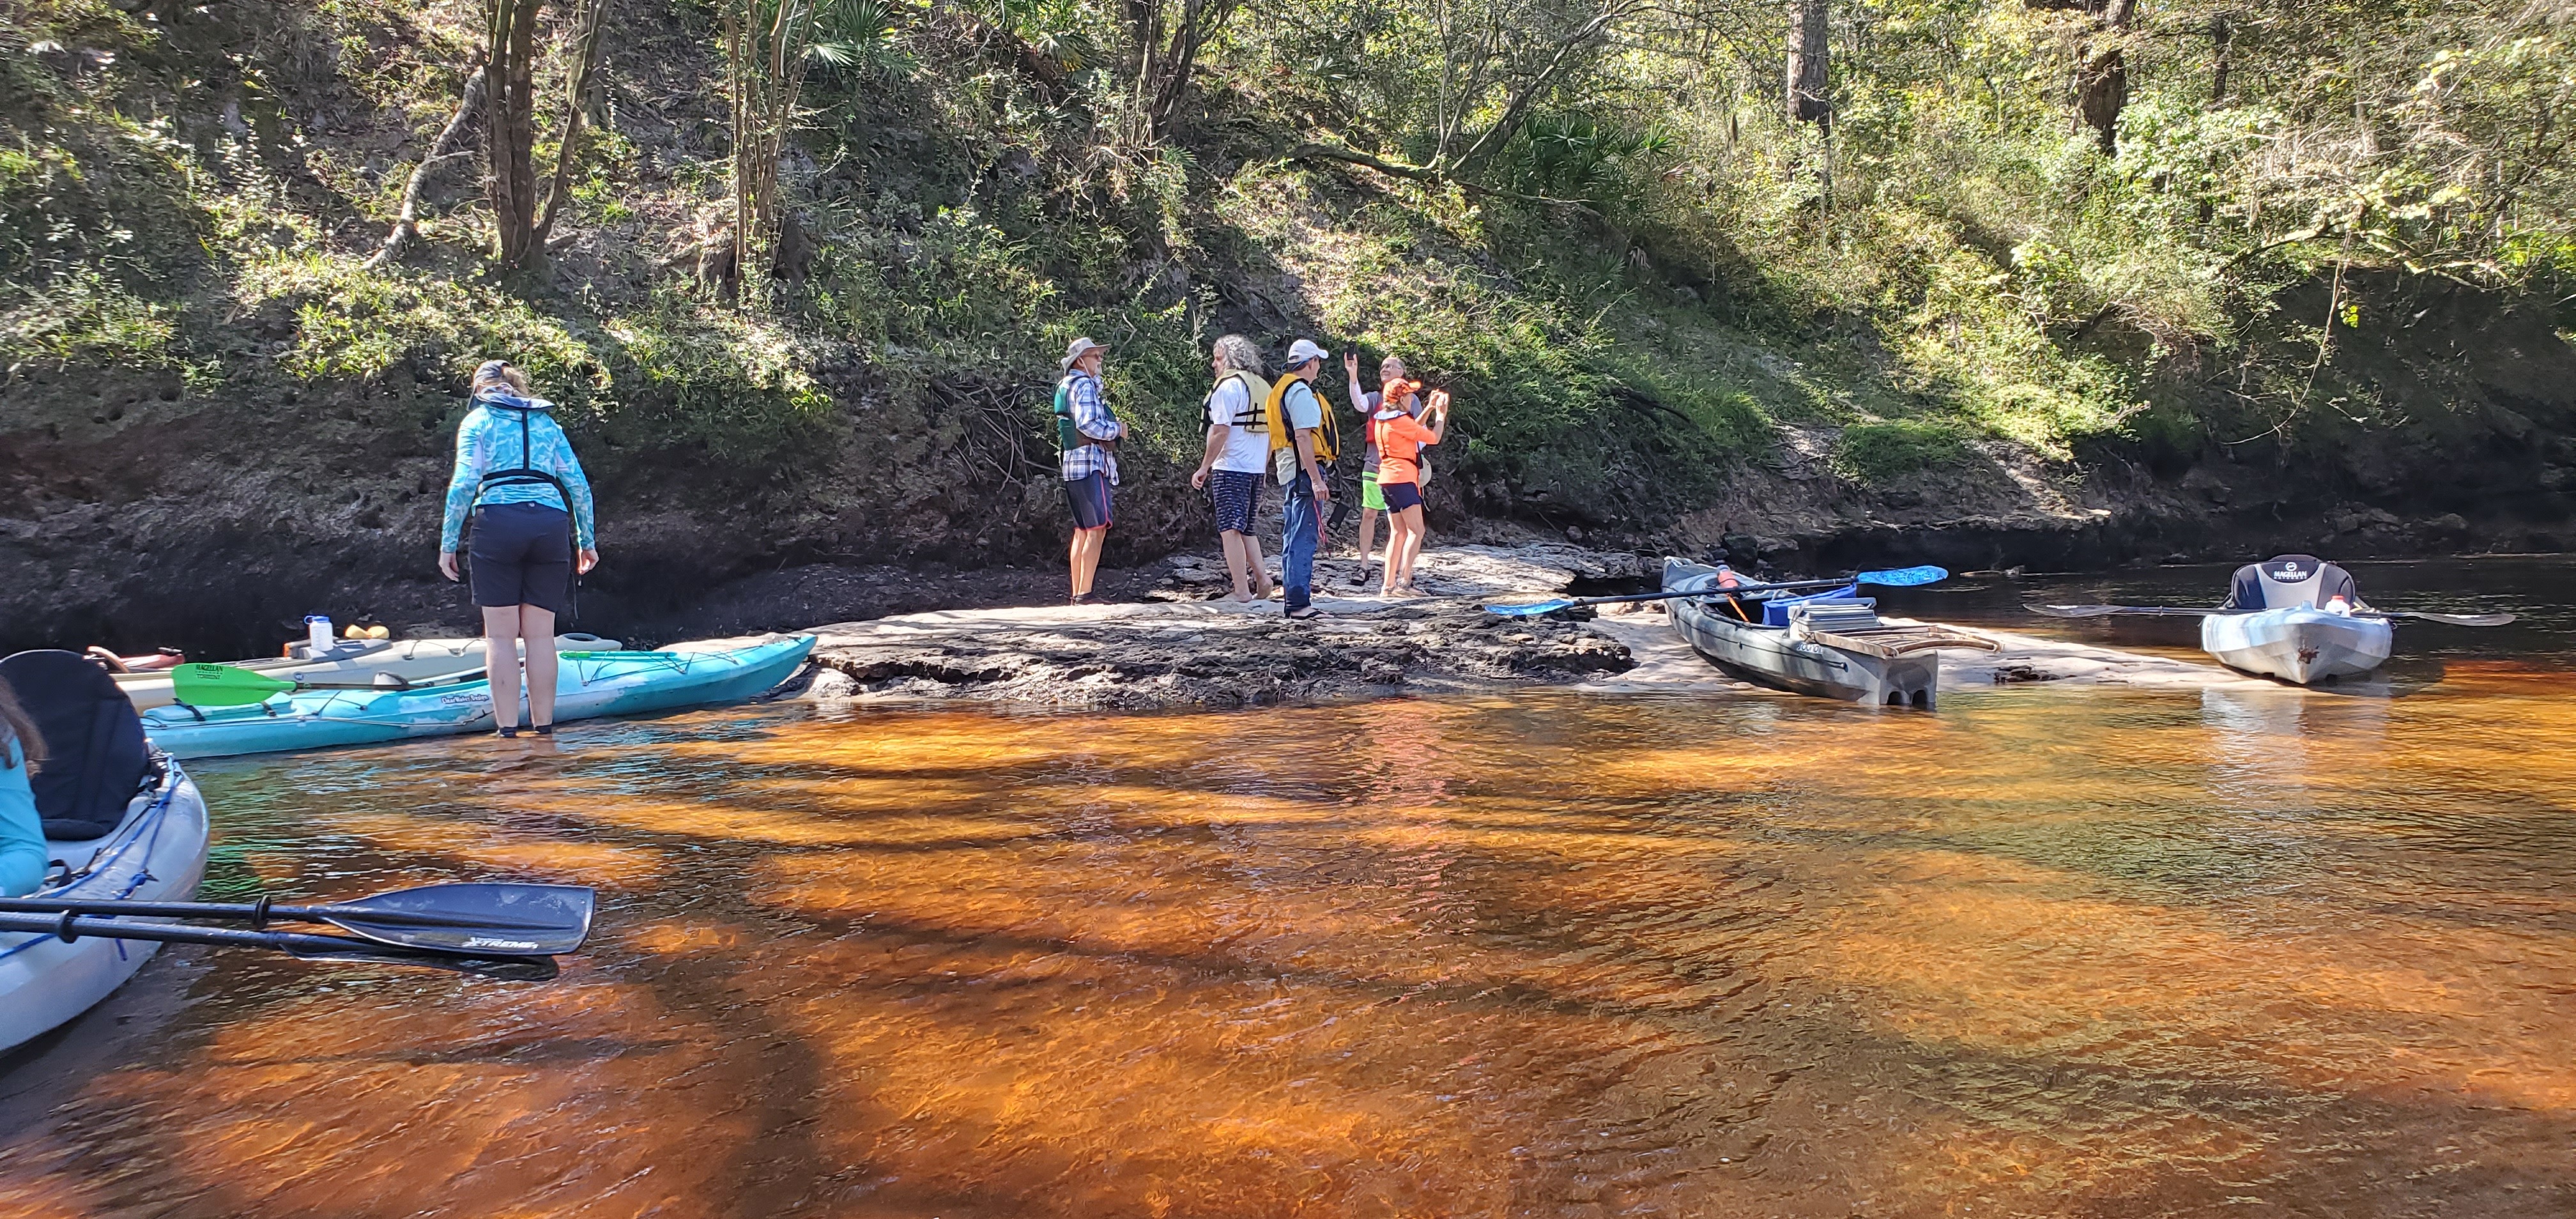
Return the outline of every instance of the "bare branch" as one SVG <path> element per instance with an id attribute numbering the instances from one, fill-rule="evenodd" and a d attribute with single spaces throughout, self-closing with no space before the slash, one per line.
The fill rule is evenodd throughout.
<path id="1" fill-rule="evenodd" d="M 483 102 L 486 80 L 484 66 L 477 60 L 463 85 L 458 108 L 408 179 L 397 220 L 379 251 L 364 264 L 364 270 L 374 272 L 398 258 L 416 234 L 421 194 L 435 168 L 465 153 L 456 147 L 463 140 Z"/>

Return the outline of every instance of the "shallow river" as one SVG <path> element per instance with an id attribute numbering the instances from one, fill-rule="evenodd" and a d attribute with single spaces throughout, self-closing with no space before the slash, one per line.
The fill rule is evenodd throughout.
<path id="1" fill-rule="evenodd" d="M 1947 696 L 1938 714 L 1887 713 L 1779 695 L 1614 698 L 1567 691 L 1219 715 L 1047 716 L 976 710 L 738 710 L 570 729 L 558 751 L 479 740 L 195 766 L 218 819 L 210 894 L 346 895 L 458 876 L 554 878 L 602 888 L 601 931 L 554 983 L 517 983 L 189 950 L 157 960 L 125 993 L 0 1074 L 0 1214 L 39 1216 L 1996 1215 L 2568 1215 L 2576 1199 L 2576 620 L 2553 608 L 2566 565 L 2361 568 L 2365 589 L 2391 604 L 2537 611 L 2509 632 L 2401 627 L 2399 681 L 2366 694 L 2022 687 Z M 2205 598 L 2210 572 L 1964 585 L 1897 608 L 1995 623 L 2022 597 Z M 2069 629 L 2087 639 L 2183 643 L 2152 625 Z"/>

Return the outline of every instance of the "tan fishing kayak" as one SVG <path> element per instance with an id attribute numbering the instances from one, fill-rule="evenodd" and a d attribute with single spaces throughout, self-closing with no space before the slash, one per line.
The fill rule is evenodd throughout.
<path id="1" fill-rule="evenodd" d="M 479 637 L 464 639 L 413 639 L 386 641 L 343 640 L 319 659 L 306 654 L 305 645 L 295 645 L 299 655 L 238 662 L 238 666 L 277 678 L 299 677 L 312 681 L 363 683 L 384 672 L 411 682 L 484 667 L 486 640 Z M 171 672 L 117 674 L 115 680 L 139 711 L 174 704 Z M 577 633 L 556 636 L 560 650 L 617 651 L 623 646 L 617 641 Z"/>

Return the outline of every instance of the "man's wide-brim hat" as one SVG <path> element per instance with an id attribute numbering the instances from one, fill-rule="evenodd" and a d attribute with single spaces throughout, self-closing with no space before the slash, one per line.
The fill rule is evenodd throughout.
<path id="1" fill-rule="evenodd" d="M 1059 366 L 1069 370 L 1074 364 L 1093 351 L 1106 351 L 1104 346 L 1087 337 L 1073 340 Z"/>

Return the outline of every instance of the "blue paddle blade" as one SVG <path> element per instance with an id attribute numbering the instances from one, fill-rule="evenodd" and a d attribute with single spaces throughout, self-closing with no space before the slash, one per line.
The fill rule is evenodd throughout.
<path id="1" fill-rule="evenodd" d="M 1854 578 L 1857 583 L 1897 587 L 1925 585 L 1947 579 L 1951 573 L 1940 567 L 1926 565 L 1899 569 L 1861 572 Z"/>
<path id="2" fill-rule="evenodd" d="M 1504 617 L 1522 617 L 1539 616 L 1570 607 L 1576 603 L 1568 600 L 1553 600 L 1519 605 L 1488 605 L 1483 608 L 1486 613 Z"/>

